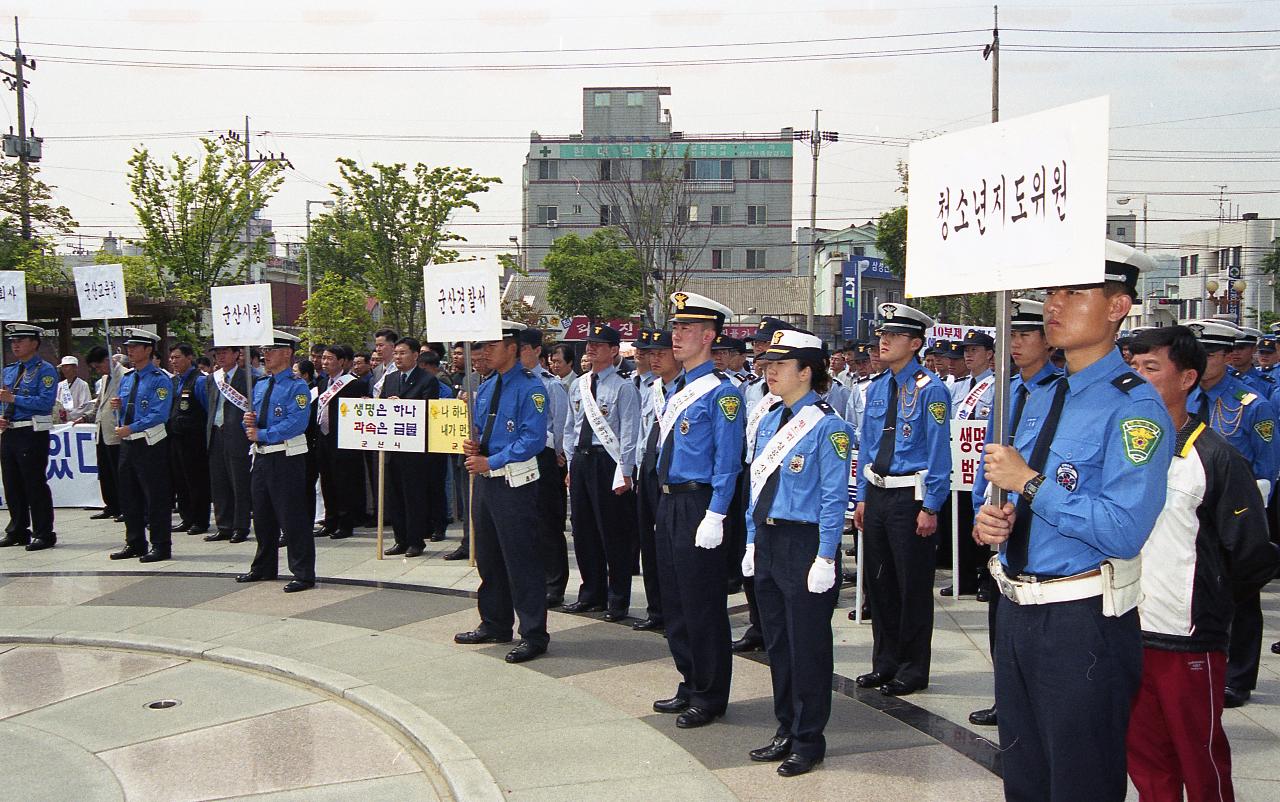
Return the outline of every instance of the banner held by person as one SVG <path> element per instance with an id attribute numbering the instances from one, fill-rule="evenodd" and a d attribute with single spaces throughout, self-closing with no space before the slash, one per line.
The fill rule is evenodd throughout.
<path id="1" fill-rule="evenodd" d="M 343 400 L 339 405 L 338 448 L 372 451 L 378 451 L 377 512 L 377 559 L 383 559 L 385 479 L 386 473 L 386 455 L 388 451 L 421 453 L 427 450 L 427 411 L 425 402 L 420 400 L 388 399 L 360 399 L 356 400 Z"/>

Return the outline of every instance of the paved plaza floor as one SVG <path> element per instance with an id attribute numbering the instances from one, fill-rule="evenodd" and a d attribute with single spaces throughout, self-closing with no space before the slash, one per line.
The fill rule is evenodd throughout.
<path id="1" fill-rule="evenodd" d="M 60 544 L 47 552 L 0 549 L 0 747 L 7 759 L 0 800 L 551 800 L 988 800 L 1001 797 L 996 731 L 966 724 L 968 711 L 989 704 L 991 689 L 985 607 L 972 599 L 938 600 L 931 684 L 927 691 L 899 700 L 855 688 L 850 678 L 869 669 L 871 628 L 847 620 L 853 592 L 846 588 L 834 619 L 836 664 L 827 761 L 810 775 L 782 780 L 769 764 L 752 764 L 745 753 L 769 740 L 774 728 L 768 667 L 759 655 L 735 658 L 730 712 L 713 726 L 685 732 L 649 706 L 672 693 L 678 679 L 663 638 L 591 615 L 549 614 L 549 655 L 516 667 L 501 660 L 509 646 L 457 647 L 451 635 L 475 625 L 475 569 L 438 558 L 457 544 L 458 530 L 418 559 L 378 559 L 367 529 L 347 541 L 318 540 L 318 588 L 286 596 L 277 582 L 236 585 L 232 576 L 247 569 L 254 544 L 211 543 L 177 533 L 172 561 L 150 565 L 106 559 L 122 543 L 122 525 L 89 520 L 86 510 L 57 510 Z M 1237 798 L 1245 802 L 1280 799 L 1280 658 L 1266 652 L 1253 702 L 1224 716 L 1232 747 Z M 1280 637 L 1280 592 L 1264 594 L 1267 644 Z M 736 632 L 746 626 L 742 595 L 731 597 Z M 637 577 L 632 612 L 643 613 L 643 589 Z"/>

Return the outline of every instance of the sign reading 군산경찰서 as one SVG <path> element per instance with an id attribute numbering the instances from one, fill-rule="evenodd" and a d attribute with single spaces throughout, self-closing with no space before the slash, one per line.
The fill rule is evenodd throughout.
<path id="1" fill-rule="evenodd" d="M 1102 282 L 1104 274 L 1109 98 L 1103 97 L 911 144 L 908 158 L 910 170 L 906 264 L 906 294 L 913 297 L 1021 289 Z"/>
<path id="2" fill-rule="evenodd" d="M 257 346 L 273 342 L 273 318 L 271 298 L 271 285 L 264 283 L 215 287 L 211 288 L 211 312 L 214 342 L 218 346 Z"/>
<path id="3" fill-rule="evenodd" d="M 426 451 L 426 403 L 421 400 L 387 399 L 341 399 L 339 405 L 339 418 L 338 447 L 344 449 L 420 453 Z"/>
<path id="4" fill-rule="evenodd" d="M 26 320 L 27 316 L 26 287 L 26 271 L 17 270 L 15 271 L 0 271 L 0 320 Z"/>
<path id="5" fill-rule="evenodd" d="M 482 261 L 462 263 L 427 265 L 424 269 L 425 318 L 427 334 L 435 341 L 487 341 L 501 339 L 501 302 L 497 264 Z"/>
<path id="6" fill-rule="evenodd" d="M 80 319 L 99 320 L 128 317 L 122 264 L 105 264 L 103 265 L 87 265 L 74 267 L 73 271 L 79 305 Z"/>

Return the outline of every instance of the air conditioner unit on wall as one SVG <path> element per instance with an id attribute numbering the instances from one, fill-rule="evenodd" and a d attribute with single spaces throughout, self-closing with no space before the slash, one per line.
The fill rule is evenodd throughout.
<path id="1" fill-rule="evenodd" d="M 549 219 L 546 224 L 548 228 L 558 228 L 558 219 Z"/>

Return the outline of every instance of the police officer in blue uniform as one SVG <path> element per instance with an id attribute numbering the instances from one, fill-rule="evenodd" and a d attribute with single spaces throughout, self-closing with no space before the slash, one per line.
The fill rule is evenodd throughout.
<path id="1" fill-rule="evenodd" d="M 1126 365 L 1114 343 L 1115 332 L 1135 302 L 1138 272 L 1155 263 L 1126 245 L 1107 241 L 1105 283 L 1049 288 L 1043 310 L 1050 344 L 1065 349 L 1068 373 L 1047 392 L 1030 395 L 1012 446 L 991 444 L 983 460 L 987 480 L 1016 496 L 1001 508 L 982 506 L 974 531 L 983 544 L 1001 544 L 1001 555 L 990 564 L 1004 597 L 998 604 L 995 679 L 1005 796 L 1010 800 L 1119 802 L 1126 796 L 1126 741 L 1131 701 L 1141 679 L 1142 647 L 1138 616 L 1139 570 L 1135 562 L 1163 507 L 1175 433 L 1161 397 Z"/>
<path id="2" fill-rule="evenodd" d="M 31 552 L 52 547 L 56 543 L 52 498 L 47 479 L 47 467 L 50 444 L 49 434 L 58 378 L 54 367 L 38 355 L 43 329 L 28 323 L 10 323 L 5 327 L 15 361 L 4 366 L 3 386 L 0 390 L 0 458 L 4 493 L 10 516 L 0 547 L 23 545 Z"/>
<path id="3" fill-rule="evenodd" d="M 928 687 L 933 623 L 933 582 L 936 558 L 938 513 L 949 495 L 951 464 L 949 435 L 950 395 L 938 376 L 923 368 L 915 356 L 934 320 L 903 303 L 881 303 L 880 358 L 885 370 L 869 389 L 859 439 L 861 446 L 855 526 L 862 530 L 868 603 L 873 625 L 873 670 L 855 679 L 860 688 L 878 687 L 883 694 L 900 697 Z"/>
<path id="4" fill-rule="evenodd" d="M 742 467 L 745 413 L 742 398 L 726 375 L 714 369 L 709 348 L 731 311 L 724 305 L 698 294 L 680 292 L 672 293 L 673 354 L 684 367 L 660 415 L 658 476 L 662 492 L 654 531 L 669 648 L 682 679 L 673 697 L 653 703 L 655 712 L 677 714 L 678 728 L 702 727 L 725 713 L 728 702 L 732 668 L 727 600 L 727 565 L 724 524 Z"/>
<path id="5" fill-rule="evenodd" d="M 167 425 L 173 400 L 171 378 L 155 365 L 152 357 L 160 342 L 159 335 L 137 328 L 127 328 L 125 332 L 124 348 L 134 370 L 122 376 L 116 397 L 109 403 L 118 416 L 117 434 L 122 440 L 119 458 L 119 493 L 126 526 L 126 547 L 110 555 L 113 560 L 137 557 L 143 564 L 171 559 L 171 515 L 172 507 L 170 442 L 167 438 Z M 146 547 L 148 530 L 150 535 L 150 549 Z"/>
<path id="6" fill-rule="evenodd" d="M 254 383 L 252 411 L 243 416 L 243 426 L 253 449 L 253 459 L 250 478 L 253 498 L 253 524 L 257 547 L 249 572 L 235 577 L 240 583 L 275 580 L 278 573 L 278 551 L 282 537 L 287 548 L 288 566 L 294 578 L 283 587 L 284 592 L 291 593 L 313 588 L 315 584 L 315 551 L 312 523 L 315 507 L 314 486 L 307 483 L 307 429 L 311 414 L 310 387 L 292 372 L 292 359 L 300 340 L 296 336 L 276 330 L 271 344 L 262 346 L 262 357 L 268 376 Z"/>
<path id="7" fill-rule="evenodd" d="M 1240 379 L 1252 390 L 1264 398 L 1271 399 L 1278 388 L 1274 378 L 1265 374 L 1255 366 L 1253 360 L 1257 346 L 1263 334 L 1256 328 L 1234 326 L 1237 332 L 1235 341 L 1227 356 L 1230 373 Z"/>
<path id="8" fill-rule="evenodd" d="M 661 495 L 657 469 L 660 430 L 657 419 L 666 398 L 675 393 L 675 381 L 681 369 L 673 354 L 671 332 L 653 330 L 645 347 L 653 376 L 640 388 L 641 408 L 641 424 L 637 442 L 637 518 L 643 582 L 646 599 L 646 617 L 631 626 L 638 631 L 661 630 L 665 627 L 662 602 L 660 570 L 657 560 L 655 537 L 656 518 Z"/>
<path id="9" fill-rule="evenodd" d="M 518 363 L 517 333 L 526 328 L 522 323 L 502 321 L 502 339 L 483 343 L 483 359 L 493 374 L 481 384 L 476 394 L 473 435 L 478 431 L 481 437 L 467 441 L 464 448 L 466 470 L 474 477 L 473 520 L 477 568 L 481 578 L 477 603 L 482 623 L 474 630 L 456 634 L 454 641 L 461 644 L 510 643 L 514 619 L 518 615 L 521 642 L 506 655 L 507 662 L 520 663 L 537 657 L 547 651 L 545 573 L 538 547 L 537 502 L 537 455 L 545 448 L 547 433 L 548 398 L 541 380 Z"/>
<path id="10" fill-rule="evenodd" d="M 831 621 L 838 597 L 837 562 L 845 514 L 853 431 L 818 394 L 830 380 L 826 366 L 827 354 L 821 338 L 798 330 L 779 330 L 759 363 L 766 366 L 771 390 L 780 397 L 758 426 L 750 475 L 750 504 L 747 521 L 747 547 L 741 564 L 744 576 L 754 576 L 755 593 L 773 682 L 774 710 L 779 724 L 772 742 L 749 753 L 753 761 L 782 761 L 777 773 L 786 777 L 807 773 L 825 757 L 824 730 L 830 714 L 833 654 Z"/>
<path id="11" fill-rule="evenodd" d="M 968 379 L 951 387 L 952 417 L 956 420 L 989 420 L 994 400 L 995 379 L 993 371 L 995 342 L 991 336 L 976 329 L 969 329 L 961 340 L 965 363 L 970 375 Z M 978 547 L 971 537 L 973 518 L 972 494 L 968 491 L 960 491 L 956 494 L 959 505 L 956 516 L 959 524 L 958 551 L 959 575 L 953 578 L 952 585 L 942 588 L 940 595 L 950 597 L 957 592 L 961 595 L 980 594 L 979 601 L 987 601 L 988 597 L 984 590 L 985 560 L 981 553 L 987 551 Z M 951 567 L 950 506 L 944 506 L 942 517 L 947 536 L 940 538 L 939 549 L 940 564 Z"/>

